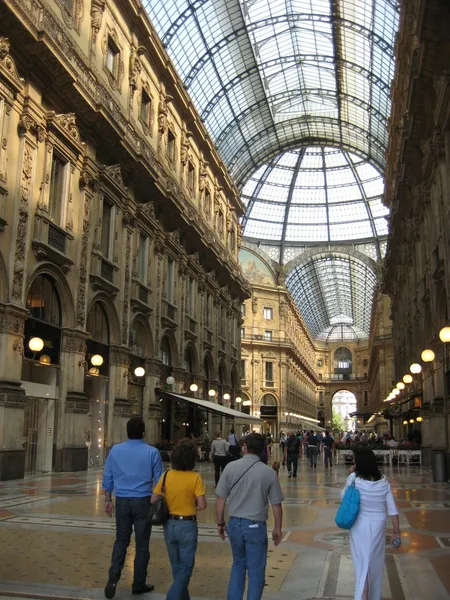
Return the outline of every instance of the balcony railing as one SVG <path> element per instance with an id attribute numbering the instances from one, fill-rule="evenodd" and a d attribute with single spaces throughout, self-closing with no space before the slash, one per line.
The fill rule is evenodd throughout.
<path id="1" fill-rule="evenodd" d="M 263 333 L 261 334 L 244 334 L 241 338 L 242 341 L 260 341 L 270 343 L 289 343 L 289 340 L 284 338 L 278 337 L 273 336 L 270 338 Z"/>
<path id="2" fill-rule="evenodd" d="M 102 259 L 101 264 L 101 273 L 100 273 L 102 278 L 112 283 L 113 283 L 113 279 L 114 269 L 113 265 L 106 261 L 106 260 Z"/>
<path id="3" fill-rule="evenodd" d="M 48 223 L 48 245 L 65 255 L 66 249 L 66 241 L 67 235 L 64 231 L 57 227 L 52 223 Z"/>

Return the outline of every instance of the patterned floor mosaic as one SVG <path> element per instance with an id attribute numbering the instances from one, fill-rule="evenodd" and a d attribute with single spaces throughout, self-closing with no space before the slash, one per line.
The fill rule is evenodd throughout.
<path id="1" fill-rule="evenodd" d="M 114 523 L 105 516 L 101 481 L 102 471 L 97 469 L 85 473 L 43 475 L 0 484 L 0 597 L 4 598 L 85 598 L 96 600 L 102 599 L 115 530 Z M 344 465 L 328 472 L 321 466 L 312 472 L 302 459 L 297 480 L 288 480 L 286 472 L 281 470 L 280 481 L 285 494 L 283 543 L 276 549 L 270 544 L 264 600 L 320 600 L 353 598 L 354 577 L 347 534 L 333 525 L 341 488 L 348 474 Z M 383 600 L 450 600 L 450 485 L 433 483 L 427 468 L 412 467 L 385 467 L 401 512 L 402 546 L 398 552 L 388 547 L 383 585 Z M 217 539 L 215 526 L 213 473 L 209 463 L 198 466 L 207 484 L 208 510 L 201 514 L 199 526 L 200 540 L 191 587 L 191 600 L 217 600 L 225 598 L 231 562 L 230 544 Z M 149 579 L 155 586 L 155 592 L 148 596 L 149 600 L 163 600 L 171 580 L 167 556 L 160 527 L 152 532 Z M 134 549 L 131 545 L 117 597 L 124 600 L 131 597 L 130 590 Z"/>

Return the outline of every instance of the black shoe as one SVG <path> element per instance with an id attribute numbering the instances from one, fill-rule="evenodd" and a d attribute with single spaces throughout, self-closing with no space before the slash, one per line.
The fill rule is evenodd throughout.
<path id="1" fill-rule="evenodd" d="M 317 468 L 317 466 L 318 465 L 314 464 L 314 468 Z"/>
<path id="2" fill-rule="evenodd" d="M 291 478 L 292 475 L 290 471 L 288 474 L 288 478 Z"/>
<path id="3" fill-rule="evenodd" d="M 115 596 L 117 584 L 120 578 L 121 577 L 117 574 L 112 574 L 109 578 L 104 591 L 105 597 L 109 600 L 111 600 Z"/>
<path id="4" fill-rule="evenodd" d="M 136 595 L 138 594 L 142 594 L 146 593 L 151 592 L 154 590 L 154 585 L 150 585 L 146 584 L 145 585 L 139 588 L 132 588 L 132 594 Z"/>

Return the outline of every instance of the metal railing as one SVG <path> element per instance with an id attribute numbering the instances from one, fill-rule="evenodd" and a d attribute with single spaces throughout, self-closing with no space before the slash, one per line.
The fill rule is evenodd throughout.
<path id="1" fill-rule="evenodd" d="M 50 222 L 48 225 L 48 245 L 55 249 L 65 255 L 66 249 L 66 242 L 67 234 L 59 228 Z"/>

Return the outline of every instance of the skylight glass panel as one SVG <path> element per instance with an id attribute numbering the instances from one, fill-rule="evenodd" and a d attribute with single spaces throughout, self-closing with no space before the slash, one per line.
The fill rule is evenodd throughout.
<path id="1" fill-rule="evenodd" d="M 202 0 L 189 3 L 185 0 L 142 0 L 143 5 L 174 63 L 211 135 L 237 183 L 241 185 L 253 166 L 282 151 L 284 145 L 292 145 L 305 137 L 333 145 L 343 144 L 375 162 L 380 169 L 384 168 L 384 155 L 387 142 L 386 125 L 390 110 L 389 88 L 394 72 L 393 46 L 398 25 L 398 8 L 396 0 L 338 0 L 334 11 L 329 0 Z M 247 119 L 246 108 L 260 102 L 260 117 Z M 335 69 L 336 54 L 334 44 L 336 38 L 339 44 L 340 60 L 339 68 Z M 243 121 L 240 136 L 234 129 Z M 339 89 L 342 93 L 339 104 L 336 97 Z M 361 100 L 363 105 L 353 101 L 350 96 Z M 263 136 L 274 127 L 274 134 Z M 230 101 L 222 103 L 224 97 Z"/>

